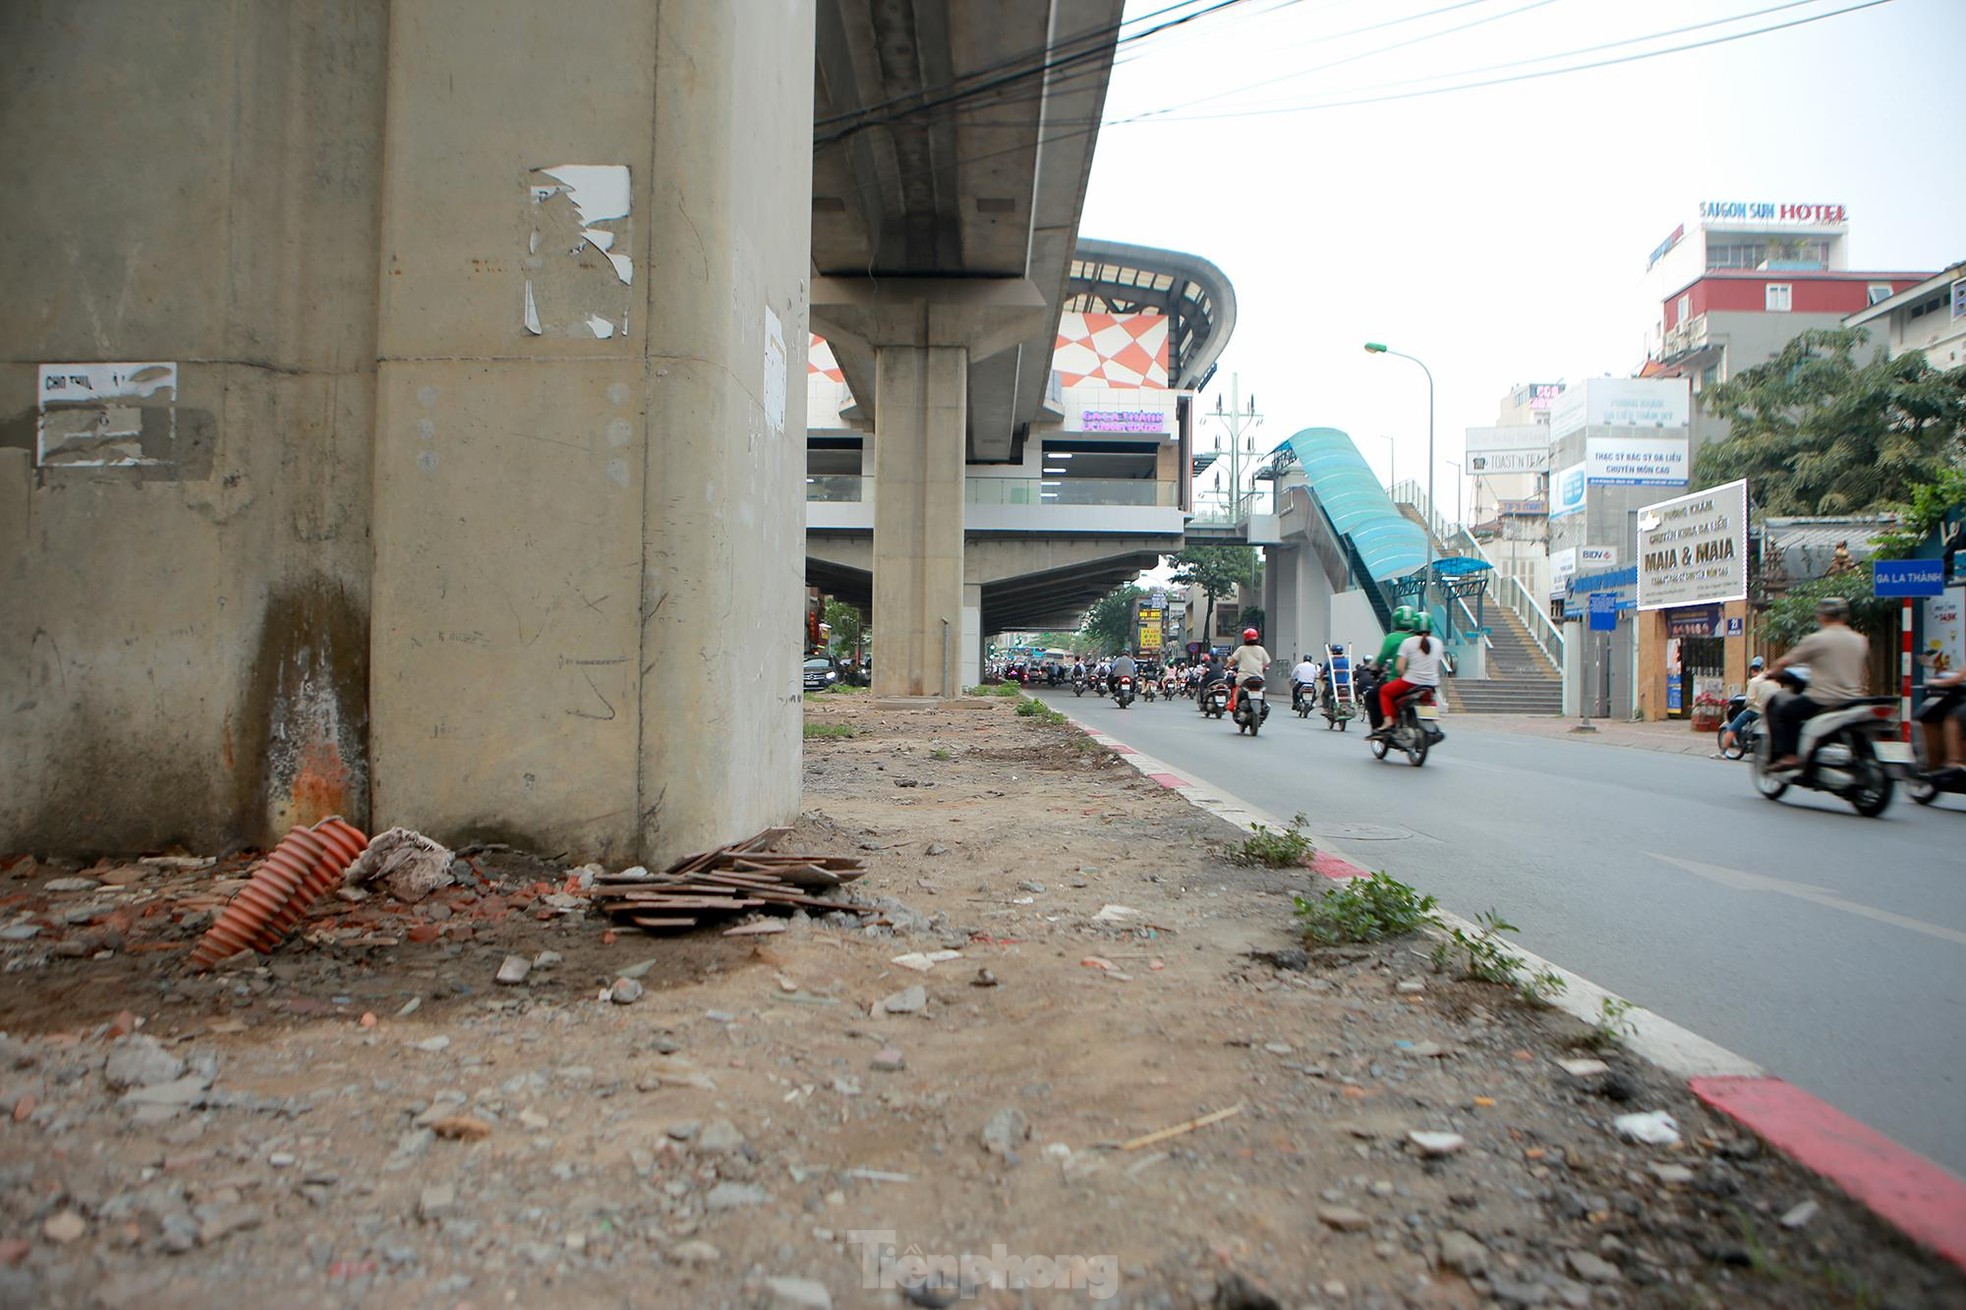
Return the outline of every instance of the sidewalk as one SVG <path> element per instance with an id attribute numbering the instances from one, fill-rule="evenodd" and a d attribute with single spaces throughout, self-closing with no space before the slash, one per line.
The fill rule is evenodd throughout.
<path id="1" fill-rule="evenodd" d="M 1010 698 L 951 707 L 832 694 L 808 702 L 807 719 L 843 735 L 807 741 L 806 811 L 784 849 L 860 856 L 869 873 L 843 891 L 878 915 L 802 911 L 761 936 L 647 936 L 586 915 L 563 867 L 514 852 L 477 852 L 468 881 L 415 904 L 327 902 L 277 951 L 194 976 L 179 962 L 239 867 L 0 865 L 7 988 L 0 1009 L 0 1306 L 190 1308 L 275 1276 L 283 1307 L 894 1306 L 947 1303 L 896 1284 L 942 1264 L 983 1280 L 962 1305 L 1484 1310 L 1489 1306 L 1659 1307 L 1966 1306 L 1966 1280 L 1693 1098 L 1680 1083 L 1612 1049 L 1601 1074 L 1566 1071 L 1581 1025 L 1499 987 L 1432 971 L 1419 939 L 1296 954 L 1291 900 L 1327 885 L 1304 868 L 1243 867 L 1229 857 L 1244 835 L 1072 729 L 1018 716 Z M 1677 1146 L 1637 1146 L 1611 1131 L 1615 1116 L 1655 1109 L 1678 1122 Z M 518 955 L 522 982 L 493 981 Z M 996 1272 L 1034 1291 L 993 1290 Z"/>
<path id="2" fill-rule="evenodd" d="M 1476 714 L 1464 713 L 1452 716 L 1461 730 L 1506 732 L 1682 755 L 1711 756 L 1717 747 L 1714 732 L 1693 732 L 1689 721 L 1639 722 L 1592 718 L 1592 733 L 1574 731 L 1583 722 L 1578 718 L 1535 715 Z"/>

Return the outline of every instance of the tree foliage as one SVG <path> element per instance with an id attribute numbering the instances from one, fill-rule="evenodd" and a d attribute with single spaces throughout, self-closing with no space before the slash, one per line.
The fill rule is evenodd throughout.
<path id="1" fill-rule="evenodd" d="M 1887 639 L 1897 631 L 1900 601 L 1875 597 L 1869 569 L 1860 569 L 1847 573 L 1810 580 L 1792 587 L 1768 607 L 1763 631 L 1768 639 L 1782 646 L 1791 646 L 1816 628 L 1815 608 L 1819 600 L 1831 596 L 1844 598 L 1850 606 L 1850 626 L 1869 635 L 1874 640 Z"/>
<path id="2" fill-rule="evenodd" d="M 1934 530 L 1966 513 L 1966 471 L 1956 467 L 1943 470 L 1936 480 L 1914 489 L 1910 504 L 1898 529 L 1876 537 L 1876 558 L 1899 559 L 1910 557 Z"/>
<path id="3" fill-rule="evenodd" d="M 1081 637 L 1092 651 L 1110 655 L 1131 649 L 1136 602 L 1145 594 L 1140 588 L 1131 584 L 1124 584 L 1096 602 L 1087 610 L 1079 630 Z"/>
<path id="4" fill-rule="evenodd" d="M 1256 585 L 1260 577 L 1255 548 L 1245 546 L 1220 545 L 1191 545 L 1171 558 L 1179 570 L 1171 577 L 1173 582 L 1184 585 L 1199 586 L 1205 594 L 1211 625 L 1217 598 L 1232 594 L 1239 585 Z"/>
<path id="5" fill-rule="evenodd" d="M 859 646 L 863 632 L 863 623 L 859 609 L 845 602 L 835 599 L 826 602 L 823 620 L 830 626 L 830 653 L 837 657 L 850 656 Z"/>
<path id="6" fill-rule="evenodd" d="M 1910 504 L 1917 489 L 1961 462 L 1966 443 L 1966 367 L 1946 372 L 1931 367 L 1922 352 L 1912 351 L 1891 359 L 1869 355 L 1862 329 L 1809 329 L 1795 338 L 1775 357 L 1705 391 L 1707 410 L 1731 424 L 1730 437 L 1703 448 L 1695 464 L 1695 481 L 1701 488 L 1747 477 L 1758 510 L 1774 515 L 1840 515 L 1893 510 Z"/>

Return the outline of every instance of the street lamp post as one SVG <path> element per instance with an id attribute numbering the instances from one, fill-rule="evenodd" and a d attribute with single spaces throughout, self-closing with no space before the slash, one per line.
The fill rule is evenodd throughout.
<path id="1" fill-rule="evenodd" d="M 1384 343 L 1366 342 L 1363 347 L 1368 353 L 1392 355 L 1409 360 L 1422 368 L 1428 382 L 1428 433 L 1427 490 L 1428 514 L 1434 513 L 1434 472 L 1435 458 L 1434 435 L 1434 381 L 1430 371 L 1423 361 L 1409 354 L 1389 349 Z M 1427 534 L 1427 564 L 1430 575 L 1434 559 L 1433 537 L 1430 529 Z"/>

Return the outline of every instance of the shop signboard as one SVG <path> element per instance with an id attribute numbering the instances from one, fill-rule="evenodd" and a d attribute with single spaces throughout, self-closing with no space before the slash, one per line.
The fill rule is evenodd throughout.
<path id="1" fill-rule="evenodd" d="M 1582 512 L 1586 508 L 1588 484 L 1586 463 L 1579 463 L 1559 471 L 1552 476 L 1550 518 L 1554 519 Z"/>
<path id="2" fill-rule="evenodd" d="M 1549 428 L 1542 423 L 1466 429 L 1467 468 L 1471 475 L 1492 475 L 1547 472 L 1550 466 Z"/>
<path id="3" fill-rule="evenodd" d="M 1723 614 L 1722 608 L 1718 603 L 1671 610 L 1666 613 L 1667 634 L 1668 638 L 1706 638 L 1722 635 Z"/>
<path id="4" fill-rule="evenodd" d="M 1689 453 L 1688 441 L 1682 437 L 1593 438 L 1586 441 L 1588 478 L 1589 484 L 1600 486 L 1684 486 L 1688 483 Z"/>
<path id="5" fill-rule="evenodd" d="M 1688 427 L 1690 420 L 1690 383 L 1685 379 L 1629 379 L 1595 378 L 1571 387 L 1558 396 L 1551 408 L 1550 435 L 1553 441 L 1585 428 L 1612 427 L 1670 429 Z"/>
<path id="6" fill-rule="evenodd" d="M 1742 480 L 1650 506 L 1639 512 L 1637 540 L 1637 574 L 1638 608 L 1647 611 L 1747 598 L 1747 482 Z"/>
<path id="7" fill-rule="evenodd" d="M 1550 552 L 1551 576 L 1552 592 L 1562 592 L 1568 579 L 1574 576 L 1578 570 L 1578 548 L 1567 548 Z"/>
<path id="8" fill-rule="evenodd" d="M 1962 617 L 1962 610 L 1966 610 L 1966 593 L 1955 587 L 1940 596 L 1925 599 L 1923 655 L 1926 661 L 1926 678 L 1958 671 L 1966 662 L 1966 617 Z"/>

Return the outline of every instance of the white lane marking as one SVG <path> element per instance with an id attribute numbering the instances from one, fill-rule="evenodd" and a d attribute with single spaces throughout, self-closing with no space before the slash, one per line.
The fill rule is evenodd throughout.
<path id="1" fill-rule="evenodd" d="M 1966 932 L 1848 900 L 1835 890 L 1647 851 L 1651 857 L 1735 890 L 1780 894 L 1830 909 L 1874 920 L 1957 944 L 1966 945 Z"/>

